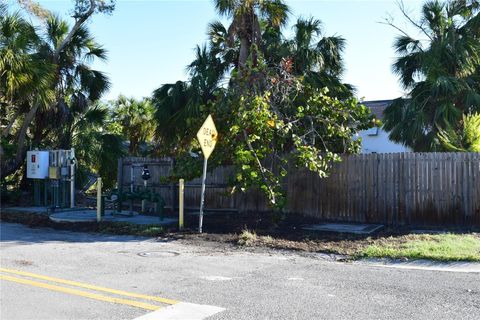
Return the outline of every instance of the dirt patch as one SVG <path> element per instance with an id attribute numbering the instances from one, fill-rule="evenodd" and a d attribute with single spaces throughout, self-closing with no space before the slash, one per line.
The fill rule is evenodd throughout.
<path id="1" fill-rule="evenodd" d="M 159 226 L 155 225 L 137 225 L 120 222 L 112 222 L 104 221 L 99 223 L 95 222 L 55 222 L 49 219 L 48 214 L 43 214 L 23 212 L 14 212 L 6 210 L 1 213 L 0 217 L 2 221 L 7 222 L 24 224 L 32 228 L 50 228 L 58 230 L 64 230 L 76 232 L 89 232 L 120 235 L 129 235 L 151 237 L 157 237 L 165 234 L 166 230 Z"/>
<path id="2" fill-rule="evenodd" d="M 26 260 L 14 260 L 14 263 L 18 265 L 25 266 L 30 266 L 34 264 L 32 261 Z"/>
<path id="3" fill-rule="evenodd" d="M 165 228 L 154 226 L 138 226 L 125 223 L 95 222 L 59 223 L 51 221 L 47 215 L 29 213 L 7 212 L 1 214 L 1 221 L 26 224 L 31 227 L 47 227 L 57 229 L 81 232 L 92 232 L 156 237 L 158 241 L 178 241 L 215 250 L 246 250 L 251 251 L 278 250 L 293 250 L 301 252 L 323 253 L 344 255 L 353 258 L 358 258 L 365 248 L 372 245 L 383 246 L 400 246 L 404 243 L 414 240 L 432 240 L 432 234 L 410 234 L 410 229 L 385 229 L 373 235 L 344 234 L 303 230 L 301 226 L 318 222 L 312 219 L 295 216 L 285 216 L 278 214 L 258 214 L 254 213 L 240 214 L 206 215 L 204 219 L 204 228 L 207 232 L 199 234 L 195 231 L 195 227 L 198 223 L 198 216 L 186 216 L 186 226 L 193 227 L 180 232 L 175 227 Z M 451 229 L 447 232 L 462 234 L 467 233 L 480 239 L 480 232 L 473 230 Z M 249 230 L 250 235 L 245 234 L 245 230 Z"/>
<path id="4" fill-rule="evenodd" d="M 180 237 L 176 236 L 176 239 L 186 244 L 216 247 L 220 244 L 226 245 L 232 248 L 251 251 L 268 249 L 281 250 L 291 250 L 303 252 L 328 253 L 343 255 L 353 256 L 363 248 L 375 242 L 373 239 L 341 240 L 324 240 L 320 239 L 312 240 L 307 239 L 301 240 L 292 240 L 281 238 L 274 238 L 270 236 L 256 236 L 256 239 L 245 242 L 244 238 L 239 234 L 207 234 L 185 233 Z"/>

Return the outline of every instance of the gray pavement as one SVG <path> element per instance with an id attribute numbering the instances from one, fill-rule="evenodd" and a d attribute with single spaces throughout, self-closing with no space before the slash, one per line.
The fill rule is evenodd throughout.
<path id="1" fill-rule="evenodd" d="M 222 307 L 226 310 L 208 319 L 478 319 L 480 314 L 480 273 L 385 268 L 368 264 L 333 262 L 314 255 L 306 256 L 288 252 L 271 251 L 263 252 L 248 252 L 219 245 L 187 244 L 181 241 L 157 241 L 153 239 L 66 232 L 47 229 L 32 229 L 16 224 L 1 223 L 1 267 L 139 293 L 173 299 L 184 302 Z M 139 308 L 94 300 L 1 280 L 0 307 L 0 319 L 132 319 L 149 312 Z"/>
<path id="2" fill-rule="evenodd" d="M 49 214 L 49 218 L 53 221 L 58 222 L 92 222 L 97 221 L 97 211 L 94 209 L 84 208 L 62 209 L 58 209 L 53 213 L 49 213 L 49 208 L 45 207 L 10 207 L 3 210 L 14 213 L 18 212 L 38 214 L 42 215 Z M 125 210 L 119 211 L 107 209 L 104 216 L 102 218 L 103 221 L 127 223 L 141 225 L 167 225 L 178 224 L 178 219 L 164 217 L 162 220 L 159 216 L 142 215 L 135 212 L 130 212 Z"/>

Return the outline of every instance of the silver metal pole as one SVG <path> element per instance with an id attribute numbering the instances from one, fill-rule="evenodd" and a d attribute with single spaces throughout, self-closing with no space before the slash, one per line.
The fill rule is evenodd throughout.
<path id="1" fill-rule="evenodd" d="M 145 213 L 146 211 L 146 201 L 144 198 L 141 203 L 142 208 L 141 209 L 142 213 Z M 144 180 L 144 189 L 146 192 L 147 188 L 147 180 Z"/>
<path id="2" fill-rule="evenodd" d="M 130 185 L 130 192 L 134 193 L 134 167 L 135 166 L 131 165 L 130 176 L 131 174 Z"/>
<path id="3" fill-rule="evenodd" d="M 70 159 L 71 163 L 70 164 L 70 208 L 74 208 L 75 206 L 75 168 L 76 164 L 74 160 L 75 158 L 75 151 L 73 147 L 71 150 Z"/>
<path id="4" fill-rule="evenodd" d="M 208 159 L 206 158 L 204 158 L 203 175 L 202 179 L 201 198 L 200 208 L 199 221 L 199 233 L 202 233 L 203 221 L 203 213 L 204 203 L 205 187 L 207 168 L 207 163 Z"/>
<path id="5" fill-rule="evenodd" d="M 184 224 L 184 179 L 179 179 L 179 230 L 183 230 Z"/>
<path id="6" fill-rule="evenodd" d="M 101 177 L 98 177 L 97 180 L 97 222 L 100 222 L 102 219 L 102 196 L 101 198 L 102 192 L 102 181 Z"/>

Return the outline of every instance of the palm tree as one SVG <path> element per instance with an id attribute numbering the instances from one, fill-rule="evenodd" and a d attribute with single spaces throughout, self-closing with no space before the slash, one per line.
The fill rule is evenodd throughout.
<path id="1" fill-rule="evenodd" d="M 233 47 L 236 40 L 240 43 L 239 49 L 238 66 L 240 74 L 246 66 L 249 55 L 252 55 L 252 59 L 254 66 L 256 63 L 256 54 L 251 50 L 252 46 L 261 47 L 262 32 L 260 19 L 266 21 L 270 26 L 277 27 L 281 27 L 286 24 L 289 12 L 288 6 L 281 0 L 214 0 L 215 8 L 220 15 L 232 19 L 227 31 L 229 47 Z"/>
<path id="2" fill-rule="evenodd" d="M 26 150 L 25 143 L 27 132 L 39 108 L 47 105 L 53 101 L 54 95 L 51 87 L 54 76 L 54 65 L 38 56 L 37 50 L 41 40 L 32 25 L 22 18 L 18 12 L 11 14 L 7 12 L 6 7 L 1 7 L 2 13 L 0 17 L 0 89 L 1 103 L 4 107 L 7 125 L 2 129 L 2 137 L 6 139 L 8 144 L 16 145 L 16 150 L 11 157 L 5 156 L 1 164 L 1 177 L 5 177 L 17 170 L 24 158 Z M 19 127 L 14 137 L 10 137 L 15 124 L 19 120 Z"/>
<path id="3" fill-rule="evenodd" d="M 114 9 L 110 1 L 91 0 L 91 1 L 75 1 L 75 25 L 70 28 L 66 23 L 44 11 L 42 18 L 45 36 L 41 38 L 36 30 L 17 13 L 9 15 L 4 5 L 1 9 L 0 22 L 1 26 L 0 37 L 0 92 L 2 96 L 1 104 L 9 104 L 7 112 L 9 117 L 8 124 L 2 131 L 2 137 L 8 136 L 18 118 L 22 122 L 12 143 L 16 145 L 16 155 L 7 162 L 2 161 L 1 177 L 3 177 L 16 171 L 23 163 L 26 150 L 25 146 L 28 132 L 33 136 L 33 144 L 37 146 L 49 135 L 56 135 L 56 141 L 50 147 L 70 147 L 71 139 L 68 134 L 75 108 L 84 109 L 88 103 L 96 100 L 109 88 L 109 82 L 105 75 L 88 67 L 95 58 L 105 59 L 105 50 L 96 44 L 83 24 L 94 12 L 109 12 Z M 61 130 L 57 125 L 59 120 L 65 124 Z M 26 1 L 27 7 L 30 2 Z"/>
<path id="4" fill-rule="evenodd" d="M 77 159 L 79 159 L 78 178 L 79 185 L 83 186 L 82 182 L 85 182 L 85 177 L 93 172 L 101 176 L 105 183 L 105 188 L 112 188 L 116 177 L 117 160 L 126 154 L 122 135 L 113 132 L 107 127 L 112 123 L 110 108 L 101 104 L 91 104 L 80 114 L 76 114 L 71 129 L 71 146 L 75 148 Z"/>
<path id="5" fill-rule="evenodd" d="M 399 77 L 401 84 L 409 93 L 407 98 L 396 99 L 385 111 L 385 128 L 389 131 L 391 139 L 409 146 L 415 151 L 429 151 L 441 149 L 438 132 L 451 126 L 455 127 L 462 121 L 462 115 L 480 110 L 480 28 L 479 1 L 463 1 L 458 0 L 449 2 L 429 1 L 422 7 L 422 18 L 418 23 L 409 18 L 412 23 L 427 40 L 416 39 L 404 33 L 396 39 L 394 46 L 399 55 L 392 69 Z"/>
<path id="6" fill-rule="evenodd" d="M 211 54 L 212 54 L 219 58 L 225 63 L 238 69 L 239 51 L 239 42 L 237 41 L 233 42 L 229 41 L 229 37 L 227 28 L 219 21 L 212 21 L 208 26 L 207 32 L 209 39 L 209 46 Z"/>
<path id="7" fill-rule="evenodd" d="M 164 84 L 153 92 L 152 100 L 155 107 L 155 120 L 157 125 L 155 133 L 159 151 L 171 154 L 177 152 L 179 147 L 189 143 L 187 140 L 191 138 L 191 134 L 188 133 L 191 129 L 190 122 L 193 116 L 199 112 L 199 106 L 191 102 L 198 99 L 192 96 L 195 91 L 188 82 L 178 81 L 176 83 L 168 84 Z"/>
<path id="8" fill-rule="evenodd" d="M 141 145 L 150 142 L 153 136 L 155 128 L 153 118 L 154 109 L 150 99 L 145 99 L 138 101 L 132 98 L 127 98 L 121 95 L 118 99 L 112 102 L 114 109 L 114 113 L 113 117 L 114 121 L 120 124 L 122 128 L 122 132 L 129 142 L 129 153 L 132 155 L 139 155 Z"/>
<path id="9" fill-rule="evenodd" d="M 110 88 L 110 83 L 106 75 L 99 71 L 91 68 L 90 64 L 96 59 L 106 61 L 106 50 L 96 43 L 86 26 L 79 27 L 59 55 L 55 56 L 57 46 L 69 33 L 70 28 L 67 23 L 55 16 L 50 16 L 46 22 L 46 33 L 45 40 L 40 48 L 39 53 L 45 60 L 55 62 L 56 70 L 55 86 L 54 86 L 56 97 L 55 102 L 49 110 L 43 110 L 38 115 L 34 143 L 38 143 L 44 138 L 46 133 L 52 130 L 56 135 L 57 147 L 70 149 L 72 141 L 72 126 L 76 116 L 82 115 L 89 105 L 99 99 Z M 52 128 L 51 123 L 52 118 L 64 124 L 61 128 Z"/>
<path id="10" fill-rule="evenodd" d="M 438 135 L 441 145 L 446 151 L 463 152 L 480 152 L 480 113 L 475 113 L 477 114 L 464 115 L 459 129 L 456 130 L 450 126 L 446 130 L 440 129 Z"/>
<path id="11" fill-rule="evenodd" d="M 337 36 L 324 36 L 322 32 L 322 25 L 321 21 L 313 18 L 305 19 L 300 17 L 293 27 L 294 33 L 294 37 L 290 40 L 286 41 L 288 52 L 284 59 L 291 59 L 293 66 L 293 75 L 305 77 L 306 83 L 318 88 L 328 87 L 332 95 L 342 98 L 351 97 L 354 90 L 353 86 L 341 82 L 341 77 L 344 70 L 344 65 L 342 57 L 345 48 L 346 42 L 344 38 Z"/>
<path id="12" fill-rule="evenodd" d="M 173 84 L 166 84 L 154 91 L 152 101 L 155 107 L 155 118 L 157 123 L 156 136 L 162 146 L 164 151 L 171 152 L 178 149 L 179 141 L 184 142 L 192 138 L 192 125 L 196 120 L 201 118 L 201 109 L 210 102 L 217 99 L 217 95 L 221 90 L 225 76 L 230 67 L 230 63 L 219 57 L 220 51 L 214 48 L 208 49 L 205 45 L 196 47 L 195 52 L 196 56 L 193 62 L 187 66 L 187 71 L 190 77 L 190 82 L 179 81 Z"/>
<path id="13" fill-rule="evenodd" d="M 225 76 L 229 68 L 229 63 L 223 60 L 217 56 L 217 52 L 212 49 L 208 49 L 205 45 L 201 47 L 197 46 L 195 50 L 195 59 L 186 67 L 190 77 L 190 84 L 198 92 L 191 98 L 197 99 L 192 103 L 205 103 L 214 98 L 214 92 L 220 87 Z"/>

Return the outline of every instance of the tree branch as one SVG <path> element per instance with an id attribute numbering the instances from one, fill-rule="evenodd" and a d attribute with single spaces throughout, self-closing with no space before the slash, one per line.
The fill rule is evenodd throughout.
<path id="1" fill-rule="evenodd" d="M 377 22 L 381 24 L 387 25 L 395 29 L 407 37 L 411 38 L 409 34 L 408 34 L 403 30 L 395 25 L 394 25 L 392 20 L 387 20 L 389 19 L 385 18 L 385 22 Z"/>
<path id="2" fill-rule="evenodd" d="M 424 27 L 416 22 L 410 17 L 406 11 L 405 6 L 402 0 L 396 0 L 397 4 L 401 12 L 408 21 L 413 25 L 419 29 L 431 40 L 433 40 L 429 33 L 426 31 Z"/>
<path id="3" fill-rule="evenodd" d="M 19 108 L 18 108 L 10 121 L 6 128 L 5 127 L 2 133 L 2 136 L 5 137 L 9 135 L 14 124 L 21 113 L 21 109 Z"/>
<path id="4" fill-rule="evenodd" d="M 54 56 L 55 60 L 58 60 L 59 55 L 69 42 L 70 42 L 74 35 L 84 22 L 94 13 L 97 6 L 96 1 L 94 0 L 90 0 L 90 7 L 88 11 L 84 14 L 78 17 L 76 17 L 76 21 L 69 33 L 57 47 L 55 50 Z"/>
<path id="5" fill-rule="evenodd" d="M 255 151 L 248 139 L 248 135 L 246 131 L 247 130 L 243 130 L 244 138 L 250 151 L 251 151 L 254 156 L 261 173 L 262 177 L 271 196 L 272 202 L 274 204 L 276 203 L 275 194 L 271 187 L 267 177 L 265 175 L 265 169 L 262 164 Z"/>

